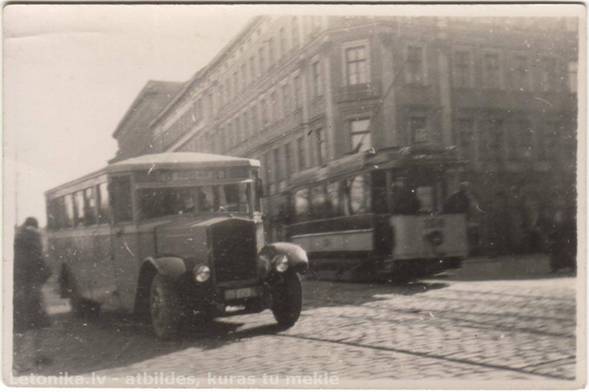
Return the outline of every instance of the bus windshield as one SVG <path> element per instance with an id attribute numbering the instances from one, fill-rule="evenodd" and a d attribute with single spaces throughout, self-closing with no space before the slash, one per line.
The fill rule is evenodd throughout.
<path id="1" fill-rule="evenodd" d="M 138 190 L 138 202 L 141 219 L 149 219 L 174 215 L 210 213 L 219 212 L 231 212 L 248 214 L 254 211 L 254 204 L 251 199 L 252 191 L 252 186 L 250 182 L 221 185 L 197 186 L 189 187 L 169 187 L 143 188 Z"/>

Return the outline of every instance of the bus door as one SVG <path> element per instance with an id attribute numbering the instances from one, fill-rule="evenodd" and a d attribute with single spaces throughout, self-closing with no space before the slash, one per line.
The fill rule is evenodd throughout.
<path id="1" fill-rule="evenodd" d="M 126 309 L 132 309 L 135 299 L 135 292 L 139 268 L 137 260 L 138 254 L 138 236 L 137 227 L 134 223 L 133 216 L 131 185 L 130 176 L 111 177 L 110 186 L 110 192 L 112 212 L 111 239 L 111 263 L 114 283 L 116 287 L 115 300 L 119 302 L 118 305 Z"/>

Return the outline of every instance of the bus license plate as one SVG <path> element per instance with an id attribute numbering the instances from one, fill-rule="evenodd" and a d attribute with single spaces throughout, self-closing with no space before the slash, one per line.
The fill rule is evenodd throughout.
<path id="1" fill-rule="evenodd" d="M 237 299 L 248 298 L 257 296 L 257 292 L 256 288 L 252 287 L 248 287 L 250 288 L 229 289 L 225 291 L 225 300 L 232 300 Z"/>

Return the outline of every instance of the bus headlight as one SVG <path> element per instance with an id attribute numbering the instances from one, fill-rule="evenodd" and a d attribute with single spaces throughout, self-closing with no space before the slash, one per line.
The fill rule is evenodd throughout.
<path id="1" fill-rule="evenodd" d="M 276 255 L 273 260 L 273 264 L 277 272 L 285 272 L 288 268 L 288 257 L 283 254 L 279 254 L 281 255 Z"/>
<path id="2" fill-rule="evenodd" d="M 210 268 L 205 265 L 201 265 L 196 267 L 193 270 L 193 277 L 196 282 L 202 283 L 208 281 L 210 277 Z"/>

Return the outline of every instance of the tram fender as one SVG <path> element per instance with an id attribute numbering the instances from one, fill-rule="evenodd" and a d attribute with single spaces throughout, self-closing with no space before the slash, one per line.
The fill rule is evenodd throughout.
<path id="1" fill-rule="evenodd" d="M 279 255 L 287 255 L 289 270 L 293 270 L 297 272 L 302 273 L 307 270 L 309 263 L 306 251 L 299 245 L 287 242 L 275 242 L 267 245 L 260 251 L 259 255 L 265 255 L 270 260 Z"/>
<path id="2" fill-rule="evenodd" d="M 152 257 L 146 259 L 145 262 L 150 264 L 156 269 L 158 273 L 171 279 L 176 280 L 177 279 L 188 270 L 185 262 L 182 258 L 173 256 L 164 256 L 166 257 L 150 258 Z"/>

